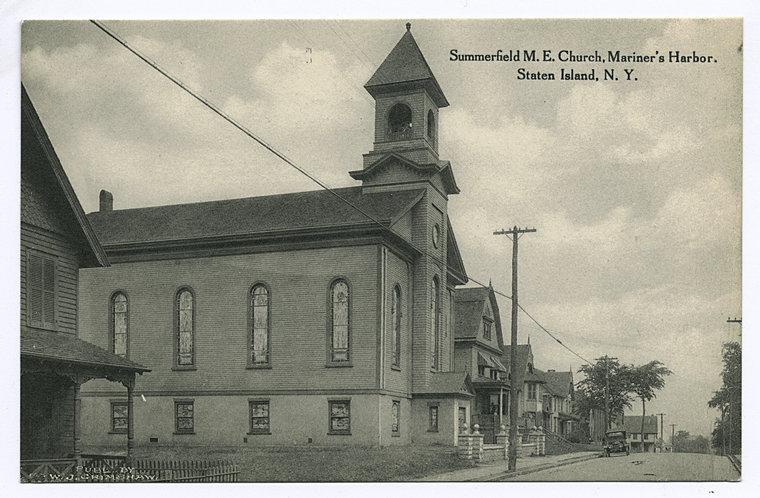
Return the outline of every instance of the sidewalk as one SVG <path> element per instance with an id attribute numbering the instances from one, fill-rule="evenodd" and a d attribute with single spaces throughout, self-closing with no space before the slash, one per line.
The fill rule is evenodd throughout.
<path id="1" fill-rule="evenodd" d="M 434 482 L 486 481 L 530 473 L 583 461 L 599 457 L 600 452 L 577 452 L 560 455 L 537 457 L 526 457 L 517 459 L 517 470 L 507 475 L 507 462 L 503 460 L 482 463 L 476 467 L 422 477 L 417 481 Z"/>

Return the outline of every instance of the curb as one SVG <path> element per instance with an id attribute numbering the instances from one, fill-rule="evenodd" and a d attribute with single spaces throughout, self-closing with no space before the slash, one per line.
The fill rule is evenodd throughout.
<path id="1" fill-rule="evenodd" d="M 727 454 L 726 456 L 736 471 L 741 475 L 741 460 L 736 457 L 736 456 L 731 454 Z"/>
<path id="2" fill-rule="evenodd" d="M 572 458 L 558 462 L 539 465 L 513 471 L 508 471 L 482 478 L 469 479 L 464 482 L 472 482 L 476 481 L 487 482 L 501 481 L 501 480 L 537 472 L 553 468 L 556 468 L 598 458 L 599 458 L 599 455 L 584 455 L 584 456 Z"/>

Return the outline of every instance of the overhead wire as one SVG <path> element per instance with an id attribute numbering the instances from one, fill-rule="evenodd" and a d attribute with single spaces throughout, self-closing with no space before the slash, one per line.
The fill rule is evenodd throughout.
<path id="1" fill-rule="evenodd" d="M 375 217 L 347 199 L 321 181 L 314 175 L 294 162 L 245 126 L 237 121 L 211 102 L 164 69 L 156 62 L 132 46 L 103 23 L 97 20 L 90 20 L 91 23 L 119 44 L 216 114 L 280 159 L 313 182 L 384 230 L 398 236 L 393 230 Z M 518 303 L 518 308 L 527 316 L 544 332 L 561 346 L 577 357 L 590 364 L 592 363 L 576 352 L 553 334 Z M 412 244 L 415 249 L 439 263 L 443 267 L 457 275 L 464 277 L 458 270 L 452 267 L 437 256 L 427 251 L 421 250 Z M 490 289 L 496 294 L 511 300 L 512 297 L 494 288 L 490 283 L 486 284 L 470 276 L 465 277 L 481 287 Z M 300 27 L 293 25 L 306 37 Z M 334 33 L 345 42 L 332 27 Z"/>

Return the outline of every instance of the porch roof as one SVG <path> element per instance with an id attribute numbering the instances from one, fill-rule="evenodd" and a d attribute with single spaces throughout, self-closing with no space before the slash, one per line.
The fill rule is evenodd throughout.
<path id="1" fill-rule="evenodd" d="M 54 332 L 36 329 L 22 329 L 21 334 L 20 348 L 22 357 L 73 364 L 91 367 L 96 367 L 140 373 L 149 372 L 150 369 L 94 345 L 70 334 Z"/>
<path id="2" fill-rule="evenodd" d="M 504 380 L 496 380 L 488 378 L 479 377 L 472 380 L 472 384 L 475 389 L 498 389 L 502 388 L 506 389 L 510 387 L 508 381 Z"/>
<path id="3" fill-rule="evenodd" d="M 485 366 L 495 370 L 506 372 L 506 370 L 503 365 L 499 362 L 497 362 L 493 356 L 484 354 L 479 351 L 477 353 L 477 362 L 478 366 Z"/>
<path id="4" fill-rule="evenodd" d="M 414 392 L 415 395 L 444 394 L 462 395 L 467 396 L 472 396 L 474 392 L 472 382 L 469 374 L 465 372 L 453 372 L 436 372 L 432 374 L 427 388 Z"/>

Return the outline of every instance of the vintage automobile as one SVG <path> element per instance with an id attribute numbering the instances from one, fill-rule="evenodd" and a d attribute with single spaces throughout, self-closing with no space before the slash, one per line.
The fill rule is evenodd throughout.
<path id="1" fill-rule="evenodd" d="M 609 457 L 613 453 L 624 453 L 629 456 L 630 452 L 630 449 L 626 441 L 626 431 L 614 430 L 616 431 L 608 431 L 605 433 L 604 448 L 605 456 Z"/>

